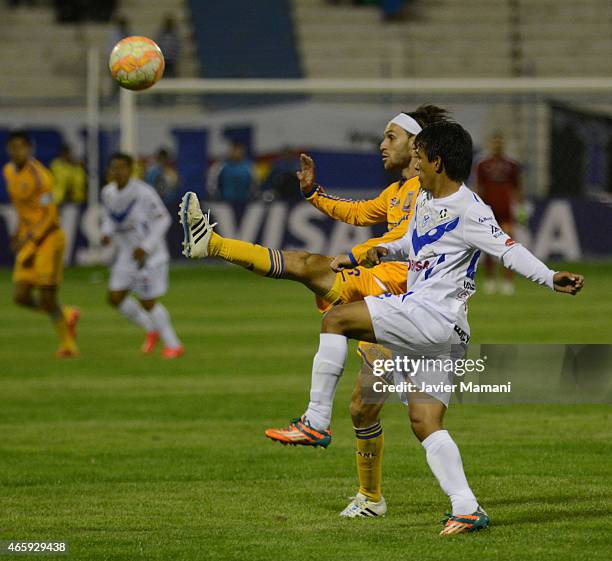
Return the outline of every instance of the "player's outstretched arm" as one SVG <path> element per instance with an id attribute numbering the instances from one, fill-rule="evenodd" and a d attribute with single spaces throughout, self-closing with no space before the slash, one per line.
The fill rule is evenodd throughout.
<path id="1" fill-rule="evenodd" d="M 316 183 L 316 169 L 315 164 L 311 157 L 305 154 L 300 154 L 301 168 L 297 175 L 302 193 L 307 201 L 320 211 L 331 218 L 358 226 L 367 226 L 380 223 L 387 222 L 387 190 L 383 191 L 379 196 L 373 199 L 358 201 L 331 196 L 325 193 L 324 189 Z"/>
<path id="2" fill-rule="evenodd" d="M 464 239 L 472 246 L 488 253 L 500 259 L 504 266 L 541 285 L 547 286 L 557 292 L 575 295 L 582 289 L 584 280 L 583 275 L 567 272 L 556 272 L 551 269 L 522 245 L 517 243 L 500 228 L 489 207 L 482 205 L 475 205 L 465 214 L 465 222 Z"/>
<path id="3" fill-rule="evenodd" d="M 583 275 L 573 273 L 565 271 L 555 273 L 553 280 L 553 285 L 556 292 L 566 293 L 568 294 L 575 295 L 584 287 L 584 279 Z"/>

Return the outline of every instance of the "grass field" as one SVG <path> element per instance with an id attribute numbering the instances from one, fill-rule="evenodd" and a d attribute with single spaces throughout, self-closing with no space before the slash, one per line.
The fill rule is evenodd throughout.
<path id="1" fill-rule="evenodd" d="M 385 519 L 342 520 L 337 515 L 356 491 L 353 435 L 346 405 L 358 366 L 353 352 L 336 400 L 333 444 L 328 450 L 285 448 L 262 437 L 265 427 L 282 425 L 304 410 L 320 320 L 305 289 L 291 283 L 261 279 L 231 267 L 175 268 L 166 304 L 185 343 L 187 354 L 179 361 L 163 362 L 158 356 L 140 357 L 141 333 L 104 304 L 106 273 L 97 269 L 68 270 L 62 299 L 84 309 L 80 330 L 81 358 L 64 362 L 53 358 L 55 343 L 48 321 L 11 305 L 9 271 L 0 271 L 0 485 L 0 539 L 68 540 L 71 559 L 80 560 L 364 560 L 609 560 L 612 549 L 610 406 L 602 405 L 451 406 L 446 424 L 460 446 L 469 480 L 494 523 L 487 531 L 446 540 L 437 536 L 447 501 L 427 467 L 421 447 L 411 435 L 403 407 L 390 404 L 383 416 L 386 438 L 383 490 L 390 509 Z M 515 298 L 476 296 L 470 309 L 474 342 L 612 343 L 612 300 L 610 296 L 611 265 L 576 265 L 586 276 L 586 289 L 578 298 L 562 297 L 520 280 Z"/>

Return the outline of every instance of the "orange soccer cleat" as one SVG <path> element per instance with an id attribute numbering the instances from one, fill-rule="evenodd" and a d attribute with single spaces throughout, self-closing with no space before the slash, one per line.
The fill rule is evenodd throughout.
<path id="1" fill-rule="evenodd" d="M 331 429 L 320 430 L 314 429 L 304 417 L 292 419 L 289 427 L 281 429 L 267 429 L 264 434 L 269 438 L 282 444 L 299 445 L 327 448 L 331 442 Z"/>
<path id="2" fill-rule="evenodd" d="M 439 535 L 446 536 L 475 531 L 488 527 L 489 523 L 489 518 L 485 511 L 479 506 L 475 512 L 469 515 L 457 515 L 447 514 L 445 518 L 442 522 L 444 524 L 444 528 Z"/>
<path id="3" fill-rule="evenodd" d="M 184 353 L 184 349 L 183 345 L 178 347 L 165 347 L 162 351 L 162 357 L 165 359 L 175 359 L 181 357 Z"/>
<path id="4" fill-rule="evenodd" d="M 141 348 L 142 353 L 149 354 L 153 352 L 158 342 L 159 338 L 159 333 L 154 331 L 150 331 L 152 332 L 147 332 L 145 340 Z"/>

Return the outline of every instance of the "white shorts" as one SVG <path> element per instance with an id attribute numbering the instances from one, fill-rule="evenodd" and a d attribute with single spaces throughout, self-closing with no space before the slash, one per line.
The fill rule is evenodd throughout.
<path id="1" fill-rule="evenodd" d="M 418 302 L 411 300 L 409 294 L 405 295 L 384 295 L 364 298 L 370 314 L 377 342 L 386 346 L 393 352 L 394 360 L 400 359 L 402 368 L 393 372 L 394 383 L 398 385 L 404 382 L 411 383 L 414 389 L 431 396 L 448 406 L 452 393 L 455 376 L 450 362 L 464 357 L 469 337 L 469 329 L 466 324 L 458 327 L 444 319 L 437 313 L 426 308 Z M 398 392 L 402 401 L 407 404 L 407 392 Z M 406 364 L 404 357 L 412 361 Z"/>
<path id="2" fill-rule="evenodd" d="M 109 289 L 112 291 L 122 291 L 127 290 L 133 292 L 142 300 L 149 300 L 157 298 L 165 294 L 168 287 L 168 262 L 164 262 L 153 266 L 146 265 L 140 269 L 135 266 L 127 266 L 123 264 L 118 264 L 112 267 L 109 283 Z"/>

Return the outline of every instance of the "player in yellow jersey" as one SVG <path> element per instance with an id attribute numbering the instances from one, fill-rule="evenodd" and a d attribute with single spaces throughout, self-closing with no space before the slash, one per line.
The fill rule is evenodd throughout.
<path id="1" fill-rule="evenodd" d="M 218 257 L 261 275 L 298 281 L 315 293 L 321 312 L 336 304 L 360 301 L 366 296 L 386 293 L 403 294 L 406 290 L 407 264 L 388 261 L 370 269 L 361 267 L 342 271 L 344 265 L 363 259 L 369 249 L 381 243 L 400 239 L 405 233 L 413 212 L 415 200 L 420 188 L 414 165 L 412 142 L 421 129 L 435 122 L 446 120 L 447 112 L 439 107 L 426 105 L 413 112 L 399 114 L 387 124 L 380 147 L 385 169 L 389 171 L 401 171 L 402 179 L 390 185 L 372 200 L 354 201 L 331 196 L 315 183 L 315 165 L 307 155 L 301 155 L 301 170 L 298 174 L 302 191 L 308 201 L 328 216 L 358 226 L 364 226 L 386 222 L 389 231 L 380 238 L 375 238 L 354 247 L 350 253 L 335 258 L 299 251 L 280 251 L 241 241 L 224 238 L 216 234 L 201 211 L 195 194 L 188 192 L 182 200 L 180 216 L 185 231 L 184 254 L 190 258 Z M 363 403 L 361 387 L 368 387 L 372 380 L 370 364 L 377 358 L 386 357 L 386 350 L 381 346 L 361 342 L 359 350 L 365 362 L 354 389 L 350 408 L 357 439 L 357 462 L 360 488 L 356 497 L 341 514 L 348 517 L 383 515 L 387 510 L 381 492 L 381 470 L 384 439 L 379 417 L 383 402 Z M 287 429 L 267 429 L 266 436 L 283 443 L 327 447 L 331 440 L 331 433 L 319 434 L 301 420 L 296 418 Z"/>
<path id="2" fill-rule="evenodd" d="M 7 141 L 7 151 L 10 161 L 4 166 L 3 171 L 8 193 L 18 216 L 18 228 L 12 239 L 12 246 L 16 254 L 13 276 L 15 302 L 19 305 L 48 314 L 54 324 L 59 341 L 58 357 L 73 357 L 78 355 L 75 332 L 79 314 L 76 308 L 59 306 L 57 298 L 57 292 L 62 281 L 65 240 L 60 224 L 57 209 L 52 200 L 53 179 L 48 169 L 32 156 L 32 145 L 28 134 L 22 131 L 15 131 L 10 134 Z"/>

